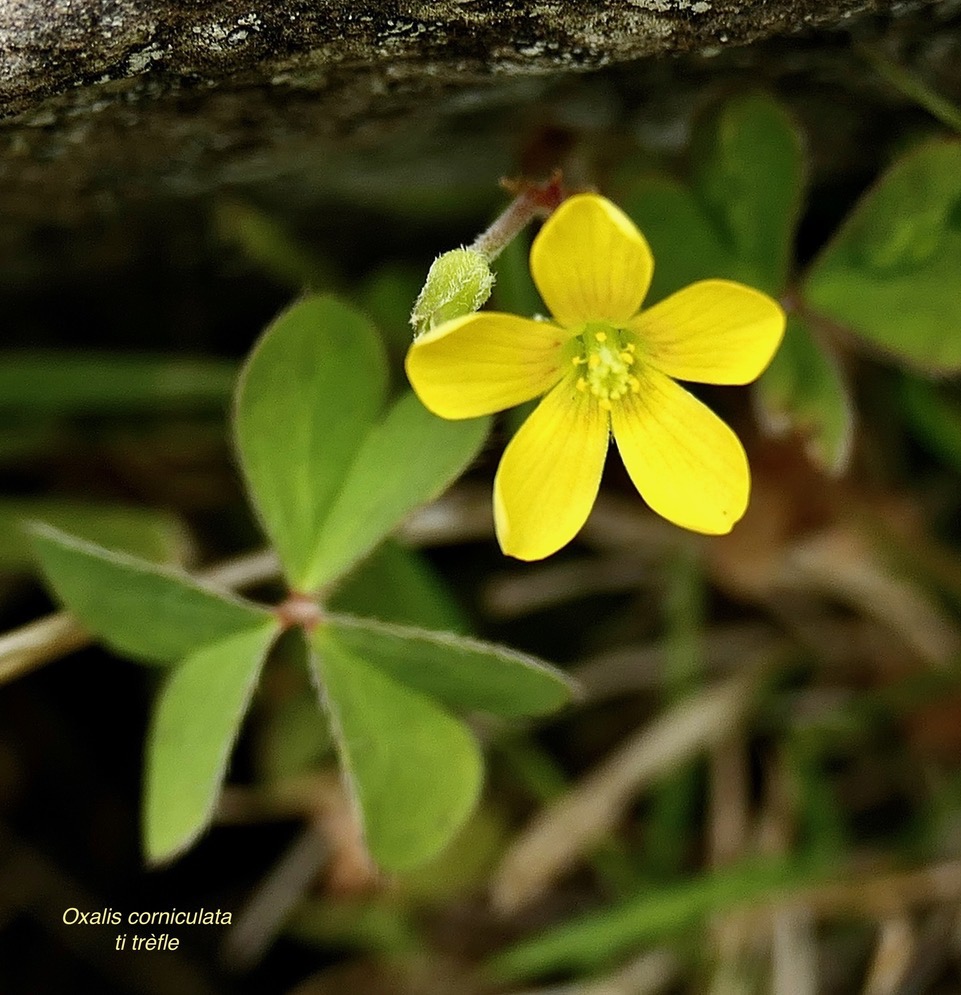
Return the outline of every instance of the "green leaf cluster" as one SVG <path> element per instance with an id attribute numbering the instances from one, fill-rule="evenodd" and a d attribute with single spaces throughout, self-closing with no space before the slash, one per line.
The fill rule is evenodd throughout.
<path id="1" fill-rule="evenodd" d="M 655 301 L 703 278 L 725 278 L 752 285 L 776 297 L 786 296 L 791 286 L 794 234 L 804 197 L 805 163 L 802 136 L 792 117 L 773 98 L 755 93 L 728 101 L 704 122 L 692 149 L 693 166 L 689 185 L 655 174 L 634 181 L 625 205 L 650 240 L 656 261 L 651 297 Z M 762 425 L 773 434 L 796 432 L 805 438 L 809 454 L 823 469 L 840 473 L 847 465 L 853 428 L 853 409 L 837 358 L 802 316 L 793 313 L 784 345 L 758 383 L 755 396 Z"/>
<path id="2" fill-rule="evenodd" d="M 44 524 L 33 528 L 34 548 L 53 592 L 92 634 L 119 653 L 150 664 L 170 664 L 149 731 L 145 777 L 144 846 L 150 860 L 166 860 L 187 848 L 212 821 L 231 753 L 267 657 L 281 635 L 291 630 L 319 696 L 318 726 L 329 728 L 373 858 L 389 870 L 411 867 L 432 857 L 451 839 L 475 806 L 482 780 L 482 755 L 471 730 L 455 713 L 480 709 L 507 717 L 545 713 L 565 703 L 572 688 L 560 673 L 522 654 L 454 634 L 397 623 L 420 618 L 413 594 L 394 618 L 365 618 L 329 610 L 332 603 L 356 605 L 364 560 L 414 507 L 437 496 L 474 459 L 488 432 L 488 419 L 448 423 L 429 414 L 410 392 L 388 398 L 385 348 L 371 324 L 353 309 L 330 297 L 312 296 L 297 302 L 268 328 L 241 373 L 235 401 L 234 428 L 240 463 L 257 512 L 275 549 L 292 599 L 273 610 L 196 581 L 185 573 L 112 551 Z M 430 579 L 398 550 L 373 560 L 372 583 L 398 582 L 429 590 Z M 317 605 L 301 617 L 291 610 L 307 599 Z M 339 601 L 333 585 L 349 574 Z M 448 611 L 454 628 L 463 622 Z"/>
<path id="3" fill-rule="evenodd" d="M 924 143 L 896 161 L 868 191 L 808 271 L 803 284 L 803 295 L 813 308 L 900 363 L 925 371 L 944 374 L 961 371 L 961 279 L 961 141 L 935 140 Z"/>
<path id="4" fill-rule="evenodd" d="M 943 374 L 961 370 L 961 279 L 961 141 L 930 140 L 900 157 L 865 195 L 801 277 L 794 273 L 793 244 L 804 197 L 805 161 L 803 138 L 793 118 L 769 96 L 754 94 L 731 99 L 700 123 L 693 146 L 689 183 L 653 173 L 632 179 L 624 203 L 650 241 L 656 261 L 650 300 L 660 299 L 699 279 L 724 278 L 747 283 L 784 299 L 791 318 L 783 347 L 756 386 L 755 400 L 762 425 L 774 435 L 794 431 L 804 438 L 809 456 L 826 471 L 839 474 L 848 466 L 854 430 L 854 408 L 836 348 L 841 344 L 859 346 L 926 373 Z"/>

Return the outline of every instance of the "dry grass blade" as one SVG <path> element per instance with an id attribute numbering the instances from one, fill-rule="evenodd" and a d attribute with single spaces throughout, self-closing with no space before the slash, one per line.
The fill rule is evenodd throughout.
<path id="1" fill-rule="evenodd" d="M 947 860 L 942 862 L 903 872 L 864 874 L 835 882 L 814 885 L 797 890 L 768 905 L 767 909 L 798 905 L 808 908 L 818 919 L 856 917 L 861 919 L 868 917 L 883 920 L 901 915 L 910 907 L 939 905 L 958 901 L 961 897 L 961 860 Z M 759 907 L 758 914 L 765 914 L 763 907 Z"/>
<path id="2" fill-rule="evenodd" d="M 610 975 L 595 980 L 512 993 L 515 995 L 653 995 L 666 989 L 676 980 L 681 968 L 677 956 L 669 950 L 657 949 L 646 952 Z"/>
<path id="3" fill-rule="evenodd" d="M 514 574 L 497 576 L 488 584 L 483 597 L 484 608 L 492 618 L 514 618 L 591 595 L 613 593 L 632 590 L 650 582 L 652 576 L 650 563 L 631 554 L 630 556 L 607 556 L 548 565 Z"/>
<path id="4" fill-rule="evenodd" d="M 542 811 L 511 845 L 492 880 L 491 892 L 494 905 L 505 912 L 512 912 L 536 898 L 560 875 L 586 854 L 616 823 L 640 790 L 731 732 L 744 717 L 751 704 L 759 672 L 755 670 L 734 677 L 677 705 L 634 735 L 611 756 L 572 789 Z"/>
<path id="5" fill-rule="evenodd" d="M 961 633 L 945 613 L 937 606 L 912 582 L 891 572 L 879 558 L 871 543 L 860 533 L 846 527 L 821 533 L 794 547 L 784 566 L 786 578 L 793 586 L 807 586 L 818 589 L 847 603 L 861 612 L 894 630 L 920 657 L 930 664 L 942 665 L 961 654 Z"/>
<path id="6" fill-rule="evenodd" d="M 817 944 L 812 917 L 802 908 L 776 911 L 772 924 L 772 956 L 771 995 L 818 995 Z"/>
<path id="7" fill-rule="evenodd" d="M 916 951 L 916 938 L 910 919 L 900 914 L 881 923 L 878 940 L 867 974 L 866 982 L 862 990 L 862 995 L 895 995 L 900 991 L 902 983 L 911 966 Z"/>
<path id="8" fill-rule="evenodd" d="M 621 694 L 642 691 L 653 692 L 662 686 L 667 650 L 662 642 L 621 647 L 587 659 L 570 670 L 570 674 L 581 689 L 581 701 L 601 701 Z M 705 668 L 709 673 L 725 676 L 740 668 L 745 660 L 779 652 L 789 644 L 784 637 L 766 625 L 751 622 L 720 625 L 704 630 L 701 641 L 701 652 Z"/>
<path id="9" fill-rule="evenodd" d="M 328 856 L 328 847 L 313 825 L 308 824 L 253 893 L 225 938 L 221 954 L 223 962 L 231 971 L 244 971 L 257 963 L 282 926 L 284 921 L 322 868 Z"/>
<path id="10" fill-rule="evenodd" d="M 43 617 L 0 636 L 0 683 L 4 683 L 33 669 L 82 647 L 89 642 L 89 636 L 76 620 L 65 611 Z"/>

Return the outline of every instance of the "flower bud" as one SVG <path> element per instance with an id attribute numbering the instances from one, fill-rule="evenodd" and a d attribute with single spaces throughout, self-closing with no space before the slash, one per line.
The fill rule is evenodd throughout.
<path id="1" fill-rule="evenodd" d="M 487 259 L 480 253 L 470 248 L 460 248 L 443 253 L 432 263 L 423 287 L 414 306 L 410 320 L 417 336 L 442 323 L 471 313 L 479 309 L 488 299 L 494 283 L 494 277 Z"/>

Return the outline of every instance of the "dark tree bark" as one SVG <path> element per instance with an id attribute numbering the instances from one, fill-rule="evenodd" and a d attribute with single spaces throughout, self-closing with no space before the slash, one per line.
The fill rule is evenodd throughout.
<path id="1" fill-rule="evenodd" d="M 519 134 L 566 126 L 578 114 L 592 126 L 606 115 L 640 115 L 663 125 L 705 81 L 734 73 L 760 82 L 830 64 L 820 79 L 829 80 L 847 53 L 848 31 L 901 32 L 908 22 L 927 32 L 940 16 L 950 20 L 953 0 L 568 0 L 444 0 L 432 3 L 341 0 L 222 0 L 212 3 L 151 0 L 0 0 L 0 257 L 17 258 L 28 271 L 42 265 L 33 234 L 44 226 L 84 228 L 84 253 L 101 244 L 96 225 L 136 214 L 137 205 L 158 209 L 215 191 L 243 190 L 291 215 L 310 210 L 324 191 L 389 197 L 392 185 L 488 182 L 521 160 Z M 611 85 L 631 91 L 628 101 L 610 96 Z M 942 58 L 959 63 L 958 52 L 942 45 Z"/>
<path id="2" fill-rule="evenodd" d="M 892 0 L 547 0 L 442 0 L 432 3 L 338 0 L 225 0 L 195 3 L 124 0 L 5 0 L 0 6 L 0 113 L 11 114 L 35 108 L 42 99 L 75 89 L 120 80 L 138 80 L 135 90 L 147 97 L 185 87 L 258 83 L 324 90 L 325 75 L 335 69 L 398 71 L 401 78 L 416 74 L 433 77 L 438 87 L 467 78 L 539 74 L 561 70 L 593 68 L 655 54 L 695 51 L 727 44 L 743 44 L 779 33 L 821 25 L 835 25 L 859 10 L 891 8 Z"/>

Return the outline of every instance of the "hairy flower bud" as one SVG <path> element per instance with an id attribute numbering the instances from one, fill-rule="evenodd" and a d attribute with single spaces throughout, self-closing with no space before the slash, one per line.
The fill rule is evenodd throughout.
<path id="1" fill-rule="evenodd" d="M 442 254 L 432 263 L 423 288 L 415 302 L 410 321 L 418 335 L 442 323 L 477 311 L 489 298 L 494 282 L 494 276 L 484 255 L 470 248 L 458 248 Z"/>

